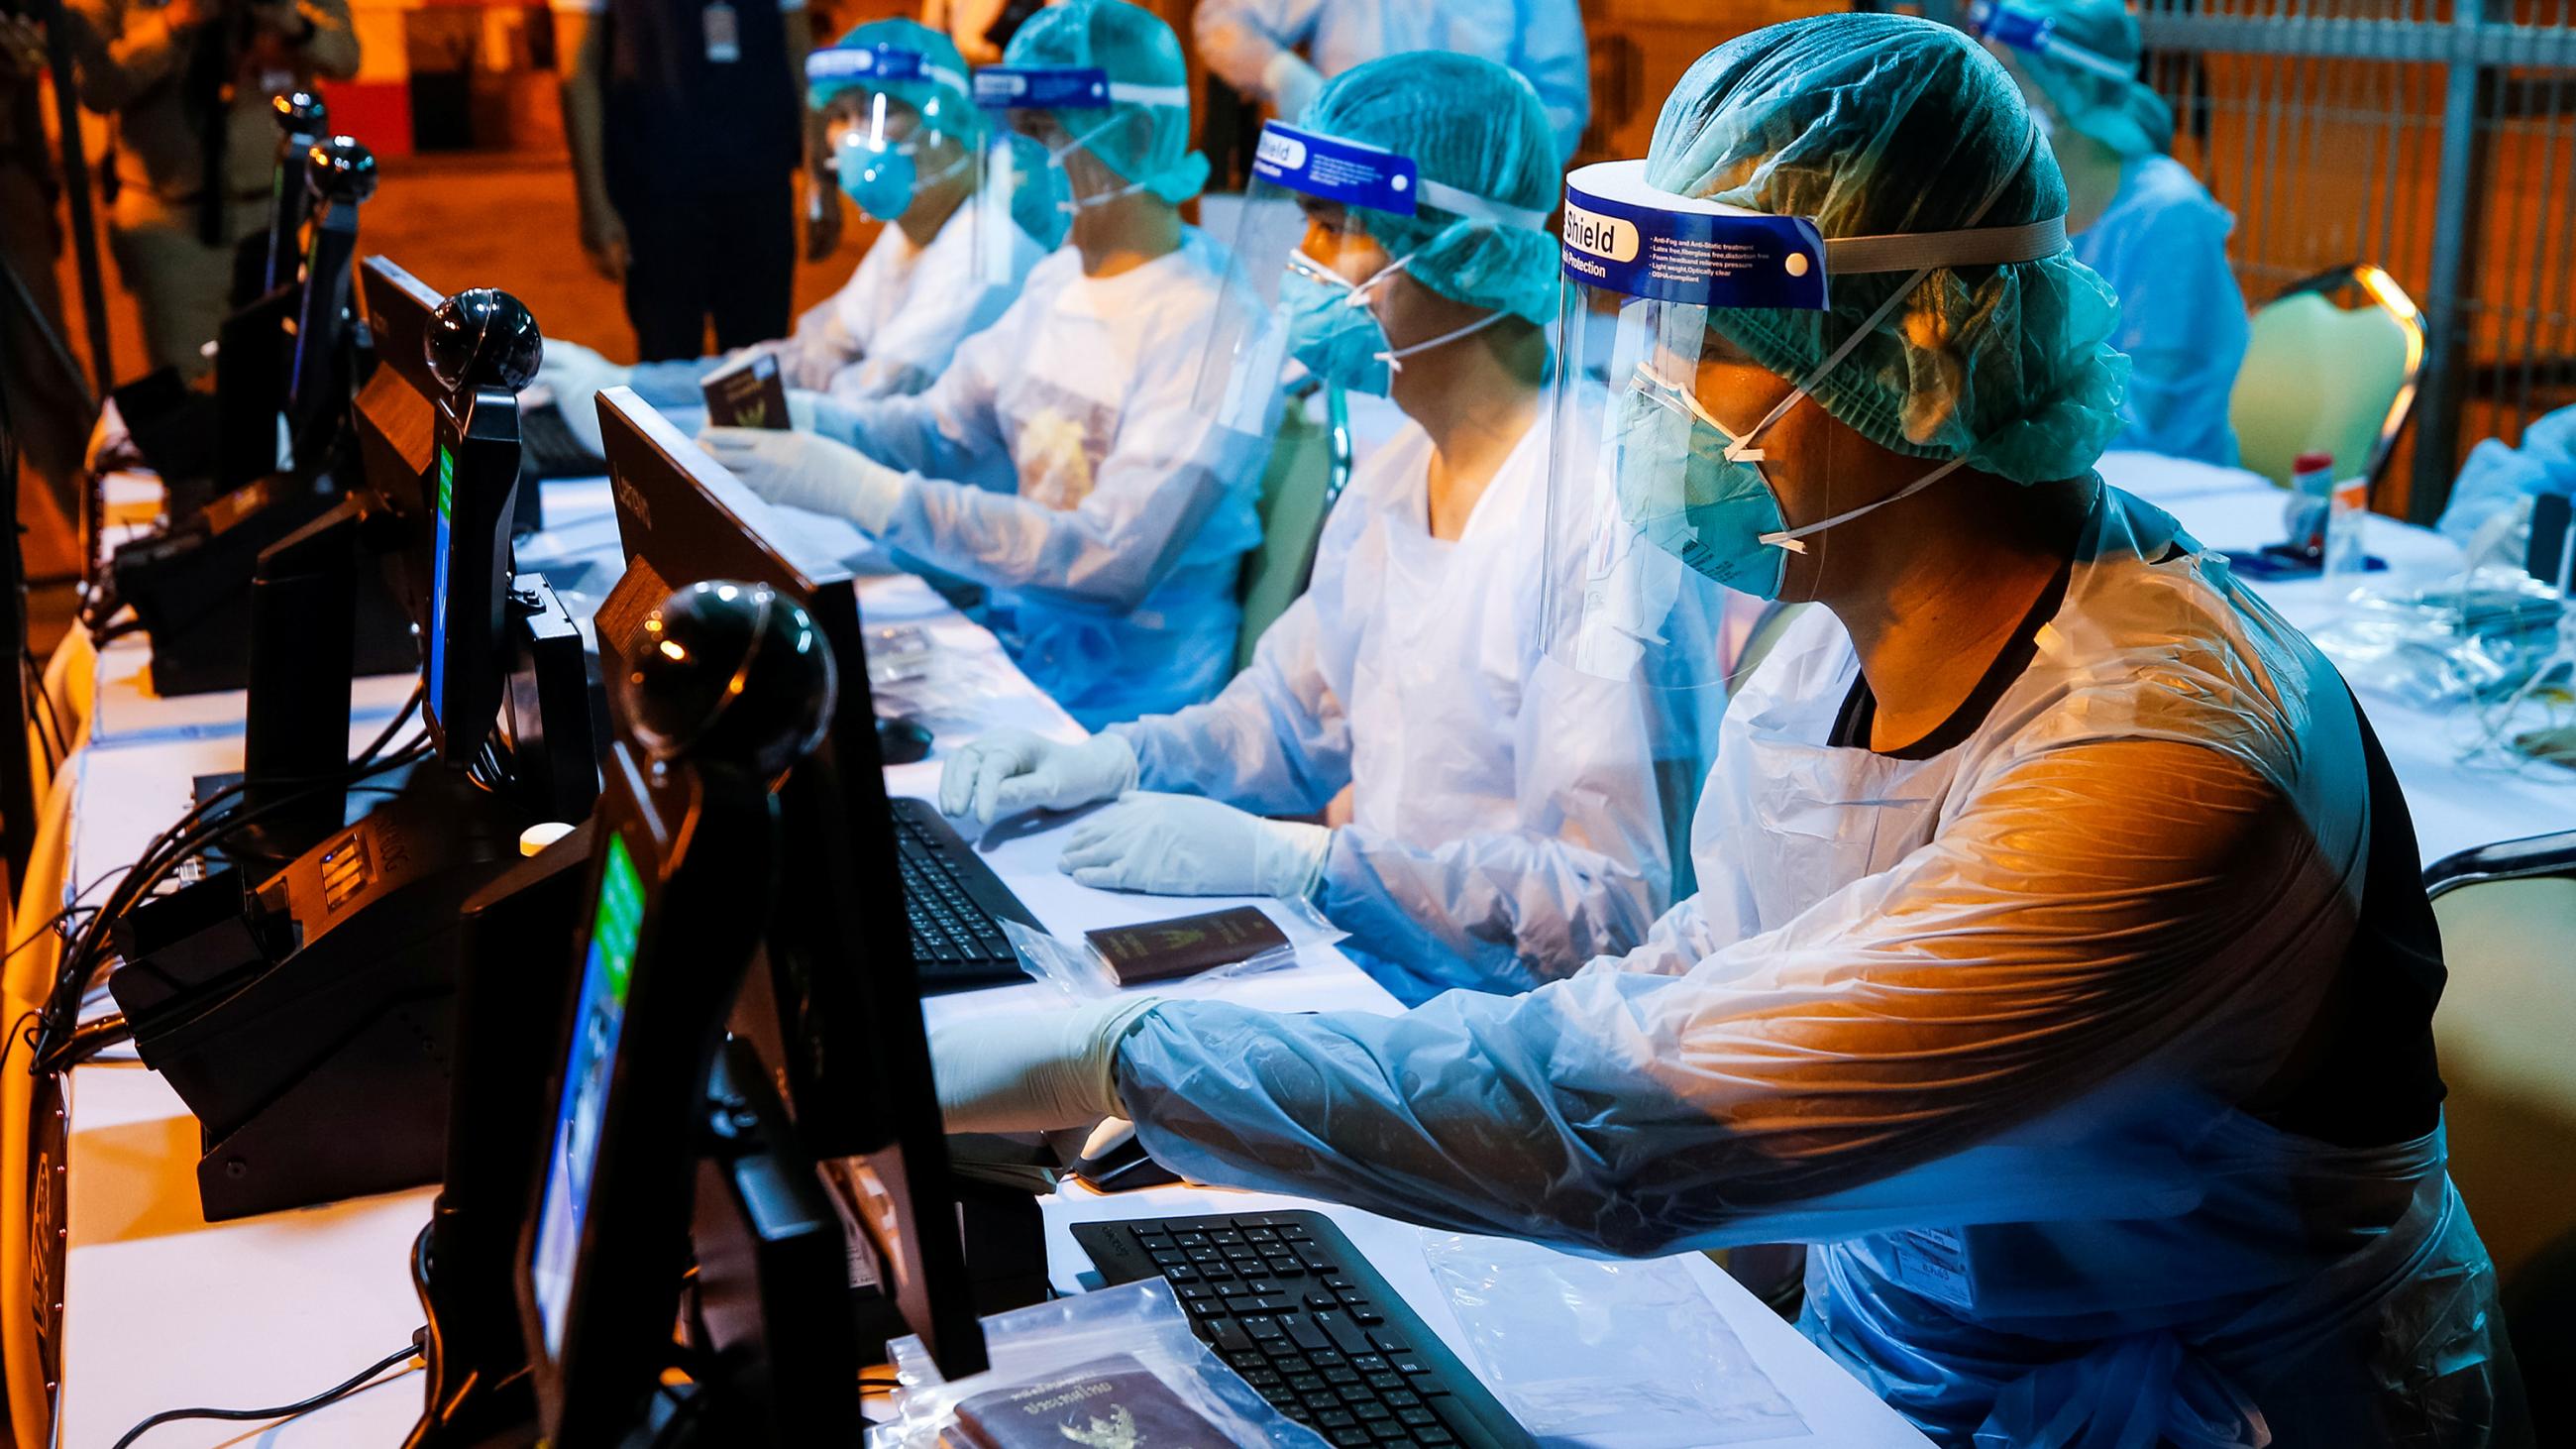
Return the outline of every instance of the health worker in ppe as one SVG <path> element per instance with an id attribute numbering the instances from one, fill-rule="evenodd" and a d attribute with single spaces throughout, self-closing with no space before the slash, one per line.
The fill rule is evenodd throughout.
<path id="1" fill-rule="evenodd" d="M 1020 215 L 1011 215 L 1007 197 L 980 187 L 990 128 L 972 100 L 967 70 L 948 38 L 908 19 L 864 23 L 806 59 L 808 105 L 822 116 L 840 187 L 882 229 L 843 288 L 799 318 L 790 336 L 756 348 L 775 357 L 786 386 L 850 401 L 918 393 L 941 376 L 962 340 L 998 320 L 1038 259 L 1062 239 L 1065 218 L 1037 192 L 1019 187 Z M 540 372 L 578 434 L 597 450 L 595 393 L 624 384 L 658 408 L 682 414 L 701 405 L 700 379 L 735 356 L 622 366 L 581 345 L 550 340 Z"/>
<path id="2" fill-rule="evenodd" d="M 2119 430 L 2108 445 L 2231 466 L 2239 459 L 2229 411 L 2231 390 L 2251 337 L 2249 318 L 2225 250 L 2235 221 L 2191 172 L 2169 155 L 2175 124 L 2168 104 L 2139 78 L 2142 50 L 2138 23 L 2121 0 L 1976 0 L 1970 23 L 2018 80 L 2048 133 L 2069 193 L 2067 225 L 2076 258 L 2109 282 L 2120 302 L 2120 320 L 2111 341 L 2133 364 Z"/>
<path id="3" fill-rule="evenodd" d="M 2521 559 L 2528 544 L 2533 501 L 2545 495 L 2576 496 L 2576 406 L 2543 415 L 2526 426 L 2518 445 L 2509 446 L 2497 439 L 2480 440 L 2463 466 L 2438 523 L 2441 531 L 2468 548 L 2491 523 L 2501 530 L 2510 558 Z"/>
<path id="4" fill-rule="evenodd" d="M 2065 188 L 2013 82 L 1970 37 L 1913 17 L 1851 12 L 1758 29 L 1702 57 L 1665 104 L 1646 160 L 1583 168 L 1567 181 L 1567 306 L 1602 311 L 1612 386 L 1599 409 L 1563 394 L 1547 545 L 1591 560 L 1550 635 L 1580 660 L 1654 648 L 1660 559 L 1781 599 L 1814 601 L 1732 699 L 1693 834 L 1700 887 L 1634 952 L 1516 997 L 1455 990 L 1402 1015 L 1288 1015 L 1150 996 L 933 1032 L 938 1089 L 952 1130 L 1024 1130 L 1119 1114 L 1163 1165 L 1207 1182 L 1328 1197 L 1421 1222 L 1630 1256 L 1782 1238 L 1811 1242 L 1803 1330 L 1862 1382 L 1951 1449 L 2127 1445 L 2452 1449 L 2529 1442 L 2488 1258 L 2447 1178 L 2430 1019 L 2444 973 L 2403 798 L 2350 693 L 2317 651 L 2169 518 L 2092 474 L 2121 396 L 2110 292 L 2062 246 Z"/>
<path id="5" fill-rule="evenodd" d="M 1399 53 L 1447 51 L 1495 61 L 1529 81 L 1545 107 L 1559 165 L 1571 160 L 1590 116 L 1588 49 L 1578 0 L 1201 0 L 1193 15 L 1194 36 L 1205 65 L 1240 92 L 1269 104 L 1281 120 L 1301 117 L 1328 80 L 1366 61 Z"/>
<path id="6" fill-rule="evenodd" d="M 1208 704 L 1121 725 L 1076 745 L 1009 730 L 969 745 L 947 763 L 942 808 L 986 823 L 1031 807 L 1067 808 L 1133 791 L 1075 828 L 1061 862 L 1083 884 L 1162 893 L 1309 897 L 1352 938 L 1348 950 L 1401 1000 L 1420 1001 L 1452 985 L 1518 991 L 1636 945 L 1670 902 L 1724 690 L 1714 683 L 1672 696 L 1574 674 L 1545 659 L 1534 578 L 1547 498 L 1548 427 L 1540 404 L 1557 293 L 1556 244 L 1547 224 L 1561 181 L 1544 111 L 1526 81 L 1491 61 L 1436 51 L 1370 60 L 1327 82 L 1299 123 L 1266 128 L 1234 251 L 1260 298 L 1241 330 L 1214 339 L 1202 396 L 1256 412 L 1276 397 L 1283 351 L 1329 384 L 1394 400 L 1408 424 L 1363 461 L 1324 525 L 1309 589 L 1264 633 L 1252 664 Z M 1326 825 L 1264 819 L 1322 812 Z M 1658 732 L 1686 714 L 1696 730 Z M 1718 591 L 1696 591 L 1713 619 Z"/>
<path id="7" fill-rule="evenodd" d="M 1260 537 L 1254 502 L 1267 443 L 1218 426 L 1191 405 L 1201 356 L 1225 298 L 1225 249 L 1181 220 L 1177 208 L 1205 184 L 1207 161 L 1190 149 L 1186 66 L 1166 24 L 1125 0 L 1079 0 L 1037 12 L 1011 39 L 1006 66 L 978 73 L 977 96 L 1052 156 L 1044 169 L 1013 164 L 1017 151 L 995 147 L 987 189 L 1035 189 L 1071 217 L 1070 244 L 1041 260 L 1002 319 L 962 344 L 944 377 L 922 394 L 844 404 L 821 400 L 812 430 L 707 429 L 701 444 L 768 501 L 844 516 L 893 549 L 993 590 L 989 620 L 1020 667 L 1088 728 L 1208 700 L 1230 675 L 1240 617 L 1236 588 L 1242 556 Z"/>

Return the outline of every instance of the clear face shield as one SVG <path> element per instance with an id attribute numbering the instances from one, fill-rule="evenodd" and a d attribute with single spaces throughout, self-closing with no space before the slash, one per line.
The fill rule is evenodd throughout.
<path id="1" fill-rule="evenodd" d="M 1390 337 L 1383 293 L 1412 258 L 1389 250 L 1367 227 L 1368 216 L 1415 218 L 1424 206 L 1473 224 L 1543 229 L 1547 216 L 1422 178 L 1412 160 L 1395 152 L 1274 121 L 1265 123 L 1231 247 L 1236 264 L 1200 373 L 1196 404 L 1239 432 L 1265 434 L 1275 419 L 1283 372 L 1291 360 L 1322 383 L 1384 396 L 1407 356 L 1456 341 L 1507 316 L 1499 311 L 1469 326 L 1426 337 Z"/>
<path id="2" fill-rule="evenodd" d="M 980 149 L 974 139 L 982 127 L 967 101 L 968 78 L 911 50 L 882 45 L 868 48 L 832 47 L 811 52 L 806 67 L 809 86 L 843 86 L 824 107 L 826 139 L 840 186 L 870 219 L 892 224 L 921 201 L 951 209 L 977 189 Z"/>
<path id="3" fill-rule="evenodd" d="M 992 66 L 975 71 L 973 99 L 994 122 L 985 152 L 981 216 L 1015 227 L 1049 250 L 1060 244 L 1076 214 L 1145 189 L 1145 182 L 1128 180 L 1102 159 L 1102 154 L 1142 154 L 1149 150 L 1156 108 L 1188 109 L 1188 88 L 1115 81 L 1097 67 Z"/>
<path id="4" fill-rule="evenodd" d="M 1893 316 L 1931 268 L 2033 261 L 2064 248 L 2062 217 L 2027 225 L 1826 241 L 1813 221 L 1685 198 L 1647 186 L 1642 161 L 1589 165 L 1568 177 L 1562 239 L 1560 361 L 1555 388 L 1543 623 L 1556 656 L 1587 673 L 1633 672 L 1666 683 L 1715 676 L 1731 661 L 1735 641 L 1708 638 L 1709 588 L 1757 601 L 1808 595 L 1831 528 L 1937 483 L 1965 461 L 1925 460 L 1915 477 L 1890 482 L 1885 453 L 1824 413 L 1809 394 Z M 1835 278 L 1888 275 L 1885 301 L 1857 320 L 1827 309 Z M 1728 634 L 1740 634 L 1751 611 L 1738 602 Z"/>

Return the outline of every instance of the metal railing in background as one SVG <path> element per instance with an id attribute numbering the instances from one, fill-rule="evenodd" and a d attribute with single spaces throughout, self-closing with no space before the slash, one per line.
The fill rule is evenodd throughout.
<path id="1" fill-rule="evenodd" d="M 2425 306 L 2431 349 L 2414 431 L 2390 476 L 2406 481 L 2405 513 L 2427 523 L 2439 514 L 2462 457 L 2482 437 L 2516 438 L 2535 415 L 2576 401 L 2576 0 L 2139 0 L 2147 79 L 2175 106 L 2177 155 L 2238 218 L 2230 252 L 2249 303 L 2260 305 L 2316 271 L 2358 261 L 2382 266 Z"/>

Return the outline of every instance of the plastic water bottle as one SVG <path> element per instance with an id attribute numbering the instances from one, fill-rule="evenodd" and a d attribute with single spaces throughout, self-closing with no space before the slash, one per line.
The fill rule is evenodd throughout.
<path id="1" fill-rule="evenodd" d="M 2329 453 L 2309 452 L 2298 455 L 2294 462 L 2289 497 L 2284 503 L 2284 521 L 2288 546 L 2312 559 L 2318 558 L 2324 550 L 2326 525 L 2333 478 L 2333 459 Z"/>
<path id="2" fill-rule="evenodd" d="M 2368 479 L 2361 477 L 2338 479 L 2332 484 L 2326 516 L 2322 568 L 2323 579 L 2329 584 L 2356 585 L 2367 569 L 2367 552 L 2363 535 L 2363 521 L 2368 513 Z"/>

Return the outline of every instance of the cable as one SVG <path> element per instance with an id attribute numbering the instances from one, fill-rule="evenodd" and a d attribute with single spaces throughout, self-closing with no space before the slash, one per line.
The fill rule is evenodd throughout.
<path id="1" fill-rule="evenodd" d="M 416 1331 L 413 1340 L 342 1383 L 309 1398 L 291 1404 L 253 1409 L 232 1409 L 197 1407 L 166 1410 L 143 1419 L 116 1441 L 112 1449 L 128 1449 L 148 1431 L 163 1424 L 187 1419 L 207 1419 L 242 1422 L 293 1419 L 351 1396 L 387 1370 L 417 1355 L 425 1329 Z"/>
<path id="2" fill-rule="evenodd" d="M 30 1069 L 40 1072 L 62 1069 L 70 1038 L 77 1029 L 81 999 L 104 956 L 109 930 L 163 879 L 207 846 L 261 819 L 303 803 L 322 791 L 343 791 L 361 780 L 428 758 L 424 745 L 409 747 L 387 759 L 325 777 L 300 777 L 310 786 L 255 808 L 228 813 L 208 823 L 202 823 L 210 810 L 239 792 L 246 782 L 237 782 L 211 794 L 148 845 L 109 900 L 91 917 L 65 957 L 46 1005 L 39 1037 L 41 1047 Z"/>

